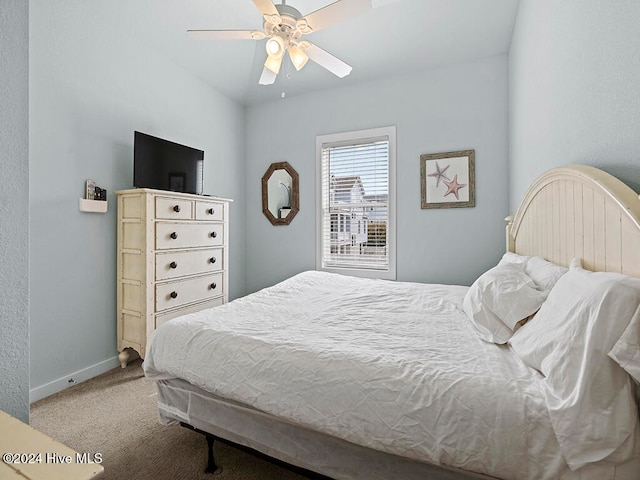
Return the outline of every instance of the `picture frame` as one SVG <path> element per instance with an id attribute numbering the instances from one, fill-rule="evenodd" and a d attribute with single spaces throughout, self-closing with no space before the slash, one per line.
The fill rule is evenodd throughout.
<path id="1" fill-rule="evenodd" d="M 421 209 L 457 208 L 475 207 L 475 150 L 463 150 L 457 151 L 420 155 Z"/>

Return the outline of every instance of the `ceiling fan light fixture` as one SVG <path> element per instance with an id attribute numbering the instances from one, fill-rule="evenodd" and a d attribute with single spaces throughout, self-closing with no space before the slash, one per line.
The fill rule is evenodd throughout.
<path id="1" fill-rule="evenodd" d="M 293 64 L 297 71 L 301 70 L 306 64 L 309 58 L 306 54 L 301 48 L 296 45 L 291 44 L 288 49 L 289 56 Z"/>
<path id="2" fill-rule="evenodd" d="M 270 37 L 266 44 L 266 50 L 268 55 L 270 56 L 282 58 L 284 54 L 285 47 L 284 40 L 279 35 L 275 35 Z"/>
<path id="3" fill-rule="evenodd" d="M 275 74 L 278 74 L 281 66 L 282 60 L 283 59 L 282 55 L 279 56 L 269 55 L 266 60 L 264 66 L 269 70 Z"/>

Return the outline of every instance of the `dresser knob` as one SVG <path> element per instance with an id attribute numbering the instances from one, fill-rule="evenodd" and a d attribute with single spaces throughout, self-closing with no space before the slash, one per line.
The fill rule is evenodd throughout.
<path id="1" fill-rule="evenodd" d="M 210 235 L 212 238 L 216 238 L 217 237 L 217 233 L 218 232 L 214 231 L 210 233 Z"/>
<path id="2" fill-rule="evenodd" d="M 181 210 L 179 205 L 175 205 L 173 208 L 173 211 L 177 213 L 181 211 L 179 210 Z"/>
<path id="3" fill-rule="evenodd" d="M 211 257 L 209 260 L 210 263 L 212 264 L 216 263 L 216 257 Z"/>
<path id="4" fill-rule="evenodd" d="M 173 299 L 177 298 L 178 295 L 176 291 L 173 291 L 170 293 L 170 297 Z"/>
<path id="5" fill-rule="evenodd" d="M 214 282 L 210 284 L 210 288 L 213 290 L 214 288 L 215 290 L 217 286 L 218 285 Z"/>
<path id="6" fill-rule="evenodd" d="M 176 232 L 172 232 L 170 235 L 170 238 L 173 239 L 177 239 L 178 236 Z"/>
<path id="7" fill-rule="evenodd" d="M 207 212 L 209 215 L 213 215 L 215 212 L 214 208 L 209 208 L 208 210 L 207 208 Z"/>
<path id="8" fill-rule="evenodd" d="M 177 268 L 177 263 L 174 261 L 172 261 L 169 265 L 171 269 L 173 269 Z"/>

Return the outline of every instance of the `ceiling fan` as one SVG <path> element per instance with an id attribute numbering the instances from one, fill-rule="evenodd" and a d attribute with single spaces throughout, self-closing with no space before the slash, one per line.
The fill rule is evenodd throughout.
<path id="1" fill-rule="evenodd" d="M 197 38 L 262 40 L 267 37 L 266 47 L 267 57 L 259 83 L 263 85 L 273 84 L 278 74 L 286 51 L 297 71 L 303 68 L 309 59 L 341 78 L 349 74 L 352 67 L 326 51 L 306 40 L 301 39 L 302 36 L 330 26 L 340 21 L 360 15 L 371 8 L 371 0 L 338 0 L 303 17 L 297 9 L 286 4 L 285 0 L 280 4 L 274 4 L 272 0 L 252 0 L 264 17 L 263 31 L 255 30 L 187 30 L 188 35 Z"/>

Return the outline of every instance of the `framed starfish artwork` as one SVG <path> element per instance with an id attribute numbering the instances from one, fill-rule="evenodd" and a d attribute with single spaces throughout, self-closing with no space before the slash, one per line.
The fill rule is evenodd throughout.
<path id="1" fill-rule="evenodd" d="M 459 151 L 431 154 L 424 154 L 420 155 L 421 208 L 425 209 L 438 208 L 475 207 L 475 150 L 469 150 Z"/>

